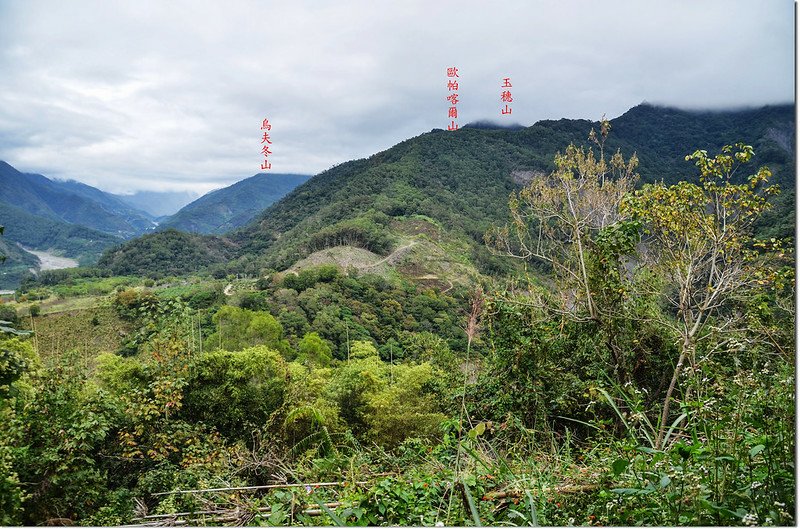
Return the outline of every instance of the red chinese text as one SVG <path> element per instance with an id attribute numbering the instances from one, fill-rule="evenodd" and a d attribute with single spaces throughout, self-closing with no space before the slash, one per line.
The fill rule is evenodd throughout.
<path id="1" fill-rule="evenodd" d="M 500 99 L 502 103 L 505 103 L 505 106 L 501 110 L 501 115 L 507 115 L 512 113 L 512 109 L 513 97 L 511 91 L 509 90 L 512 86 L 509 76 L 505 78 L 503 78 L 503 82 L 501 85 L 502 91 L 501 89 Z"/>
<path id="2" fill-rule="evenodd" d="M 457 79 L 459 76 L 457 67 L 448 67 L 446 70 L 446 74 L 448 79 L 447 84 L 448 95 L 446 99 L 450 104 L 448 111 L 448 119 L 450 119 L 450 123 L 446 129 L 450 131 L 456 130 L 459 128 L 456 120 L 458 119 L 458 111 L 457 107 L 459 94 L 458 95 L 459 83 Z"/>
<path id="3" fill-rule="evenodd" d="M 272 143 L 269 132 L 272 126 L 266 117 L 262 122 L 261 129 L 262 133 L 261 144 L 261 153 L 265 159 L 259 167 L 263 170 L 267 170 L 271 168 L 271 164 L 268 158 L 272 153 L 270 147 Z"/>

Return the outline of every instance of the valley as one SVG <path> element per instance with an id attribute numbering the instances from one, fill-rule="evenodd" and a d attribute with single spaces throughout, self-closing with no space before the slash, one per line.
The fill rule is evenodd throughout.
<path id="1" fill-rule="evenodd" d="M 40 2 L 0 2 L 0 527 L 790 527 L 798 524 L 797 261 L 797 3 L 786 1 L 591 2 L 436 0 L 310 2 L 157 0 Z"/>
<path id="2" fill-rule="evenodd" d="M 20 270 L 16 297 L 0 304 L 4 330 L 0 386 L 12 426 L 0 439 L 0 514 L 15 522 L 143 526 L 249 524 L 294 525 L 707 525 L 740 523 L 754 507 L 782 524 L 793 521 L 794 319 L 793 152 L 784 138 L 793 125 L 793 105 L 707 114 L 641 105 L 610 121 L 560 120 L 513 128 L 488 127 L 423 133 L 367 158 L 341 164 L 312 177 L 301 176 L 255 201 L 259 187 L 280 182 L 258 175 L 194 200 L 157 228 L 121 236 L 7 204 L 6 270 Z M 30 251 L 10 242 L 35 240 Z M 38 274 L 24 272 L 39 258 Z"/>

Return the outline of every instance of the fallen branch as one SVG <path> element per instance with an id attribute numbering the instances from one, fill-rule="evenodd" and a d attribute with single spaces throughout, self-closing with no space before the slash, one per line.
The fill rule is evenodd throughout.
<path id="1" fill-rule="evenodd" d="M 157 496 L 187 493 L 221 492 L 258 490 L 287 488 L 304 487 L 345 486 L 350 482 L 343 482 L 326 482 L 310 483 L 288 484 L 279 484 L 256 486 L 228 487 L 203 489 L 180 490 L 156 493 L 152 493 L 151 496 Z M 356 485 L 364 485 L 370 483 L 367 481 L 360 481 L 350 483 Z"/>
<path id="2" fill-rule="evenodd" d="M 122 526 L 122 527 L 163 526 L 161 525 L 178 526 L 188 525 L 197 521 L 222 523 L 229 522 L 237 522 L 244 515 L 258 513 L 267 513 L 272 511 L 270 506 L 253 509 L 241 509 L 206 511 L 198 511 L 147 516 L 133 519 L 133 521 L 140 520 L 152 520 L 151 522 L 145 523 Z M 320 507 L 311 507 L 318 504 L 312 504 L 306 507 L 302 512 L 307 515 L 314 516 L 318 516 L 325 513 Z M 345 505 L 341 502 L 330 502 L 322 504 L 329 508 L 336 508 Z M 185 519 L 179 519 L 179 517 L 188 517 Z M 206 514 L 211 516 L 197 516 Z"/>
<path id="3" fill-rule="evenodd" d="M 542 490 L 544 493 L 559 494 L 572 494 L 590 492 L 599 489 L 601 485 L 595 484 L 586 484 L 582 485 L 568 485 L 557 487 L 547 487 Z M 481 498 L 486 501 L 497 500 L 511 497 L 512 498 L 522 497 L 523 491 L 519 490 L 512 490 L 510 491 L 504 491 L 488 492 Z"/>

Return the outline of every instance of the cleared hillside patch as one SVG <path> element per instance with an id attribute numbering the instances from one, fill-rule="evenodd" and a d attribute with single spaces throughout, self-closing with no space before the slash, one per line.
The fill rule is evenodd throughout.
<path id="1" fill-rule="evenodd" d="M 21 327 L 35 330 L 34 342 L 44 363 L 53 365 L 57 359 L 68 353 L 75 352 L 85 366 L 91 368 L 95 357 L 102 352 L 117 352 L 125 338 L 131 331 L 130 326 L 119 318 L 115 310 L 107 304 L 89 308 L 71 310 L 47 314 L 34 318 L 23 318 Z"/>

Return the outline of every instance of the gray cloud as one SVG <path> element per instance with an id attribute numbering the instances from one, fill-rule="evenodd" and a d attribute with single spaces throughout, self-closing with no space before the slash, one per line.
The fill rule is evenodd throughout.
<path id="1" fill-rule="evenodd" d="M 259 124 L 266 115 L 273 124 L 273 171 L 315 173 L 347 160 L 366 156 L 430 129 L 447 127 L 446 66 L 460 67 L 459 122 L 507 119 L 527 125 L 541 119 L 614 117 L 644 100 L 692 108 L 714 108 L 787 102 L 793 99 L 794 67 L 793 3 L 724 0 L 662 2 L 486 1 L 212 2 L 135 2 L 82 1 L 57 3 L 40 1 L 0 2 L 0 158 L 23 170 L 76 179 L 115 192 L 154 189 L 207 191 L 259 172 Z M 502 77 L 513 78 L 513 116 L 500 117 L 499 86 Z"/>

